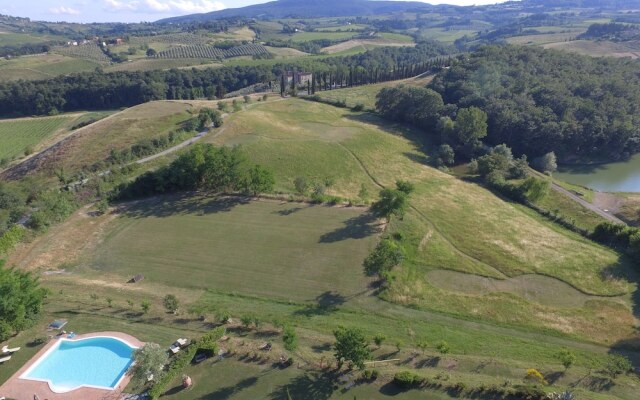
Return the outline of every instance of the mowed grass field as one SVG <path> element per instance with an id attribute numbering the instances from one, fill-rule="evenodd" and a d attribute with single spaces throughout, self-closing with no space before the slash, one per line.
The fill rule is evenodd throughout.
<path id="1" fill-rule="evenodd" d="M 279 398 L 288 388 L 293 399 L 313 393 L 322 398 L 385 398 L 394 372 L 412 368 L 422 376 L 447 375 L 451 381 L 478 384 L 522 383 L 527 368 L 538 368 L 548 375 L 563 370 L 555 355 L 564 347 L 577 353 L 576 364 L 556 381 L 553 390 L 570 386 L 584 399 L 633 399 L 637 391 L 637 378 L 621 377 L 606 392 L 594 393 L 589 364 L 602 361 L 612 345 L 638 342 L 630 296 L 635 287 L 626 280 L 626 259 L 549 223 L 526 209 L 503 201 L 486 190 L 429 167 L 429 147 L 414 131 L 382 121 L 374 116 L 297 99 L 257 103 L 227 118 L 222 134 L 204 139 L 222 145 L 242 144 L 251 159 L 274 169 L 281 192 L 293 191 L 292 176 L 337 177 L 329 191 L 356 199 L 363 183 L 374 200 L 381 185 L 392 187 L 396 179 L 408 179 L 417 186 L 404 220 L 393 219 L 387 230 L 405 249 L 406 257 L 383 301 L 377 298 L 362 273 L 362 260 L 376 243 L 378 227 L 362 209 L 307 205 L 303 203 L 222 199 L 204 195 L 158 197 L 119 205 L 120 212 L 92 218 L 87 207 L 34 241 L 18 247 L 8 264 L 35 271 L 64 268 L 66 273 L 41 277 L 52 293 L 46 308 L 47 316 L 68 318 L 75 331 L 117 329 L 167 346 L 177 337 L 195 337 L 207 329 L 219 311 L 229 311 L 235 320 L 248 314 L 259 317 L 263 327 L 250 332 L 234 326 L 230 330 L 237 356 L 218 365 L 204 364 L 187 370 L 197 385 L 190 391 L 171 390 L 166 399 L 207 398 L 211 399 Z M 400 363 L 381 368 L 380 384 L 362 384 L 350 389 L 331 378 L 303 372 L 331 359 L 332 330 L 339 325 L 359 327 L 370 337 L 380 332 L 388 341 L 373 353 L 376 359 L 399 358 Z M 284 352 L 277 328 L 270 326 L 272 321 L 294 325 L 301 344 L 293 356 L 297 366 L 277 371 L 269 366 Z M 180 315 L 166 314 L 161 301 L 166 293 L 174 293 L 181 301 Z M 622 296 L 606 299 L 581 293 L 576 289 L 606 293 L 625 292 Z M 563 301 L 556 304 L 536 300 L 551 290 Z M 442 339 L 451 345 L 451 354 L 441 355 L 435 348 Z M 393 398 L 429 396 L 431 392 L 408 391 Z M 140 303 L 146 299 L 153 305 L 149 314 L 141 314 Z M 269 354 L 256 349 L 267 340 L 275 346 Z M 124 283 L 136 273 L 146 277 L 136 285 Z M 486 282 L 508 292 L 483 289 Z M 14 339 L 17 345 L 28 342 L 26 334 Z M 423 341 L 428 345 L 423 353 L 416 348 Z M 505 252 L 503 242 L 514 247 Z M 209 372 L 225 367 L 218 375 Z"/>
<path id="2" fill-rule="evenodd" d="M 7 120 L 0 120 L 0 159 L 11 159 L 25 154 L 25 149 L 30 149 L 29 153 L 42 141 L 76 118 L 76 116 L 57 116 L 55 117 L 31 118 Z"/>
<path id="3" fill-rule="evenodd" d="M 329 40 L 342 40 L 351 38 L 358 35 L 358 32 L 301 32 L 297 33 L 290 37 L 292 41 L 297 42 L 305 42 L 309 41 L 326 39 Z"/>
<path id="4" fill-rule="evenodd" d="M 152 281 L 172 286 L 227 291 L 287 300 L 309 301 L 326 296 L 350 297 L 367 290 L 367 281 L 361 271 L 361 263 L 375 244 L 378 222 L 360 209 L 265 201 L 247 202 L 234 198 L 221 199 L 188 196 L 145 201 L 127 207 L 122 217 L 116 220 L 93 262 L 94 267 L 104 271 L 126 275 L 134 271 Z"/>
<path id="5" fill-rule="evenodd" d="M 292 193 L 294 177 L 302 176 L 311 180 L 331 177 L 336 181 L 328 192 L 357 200 L 360 187 L 364 185 L 373 201 L 381 185 L 392 187 L 396 179 L 406 179 L 417 184 L 411 207 L 405 220 L 393 222 L 391 229 L 400 233 L 407 252 L 407 260 L 388 294 L 388 299 L 398 303 L 449 312 L 469 318 L 483 318 L 510 325 L 522 325 L 605 341 L 632 335 L 634 322 L 629 298 L 635 289 L 630 261 L 614 252 L 558 227 L 523 207 L 505 202 L 478 185 L 465 182 L 427 166 L 428 145 L 420 143 L 414 132 L 387 125 L 373 116 L 300 100 L 288 100 L 258 105 L 244 113 L 237 114 L 227 121 L 224 134 L 214 140 L 216 144 L 231 145 L 241 144 L 253 160 L 275 170 L 278 191 Z M 594 296 L 584 309 L 541 304 L 508 294 L 488 291 L 472 296 L 440 289 L 429 282 L 427 272 L 442 269 L 502 279 L 529 274 L 548 276 L 568 284 L 566 295 L 571 296 L 573 287 L 584 294 L 615 297 L 610 299 Z M 545 282 L 536 282 L 520 286 L 521 291 L 544 289 Z M 602 325 L 600 318 L 617 321 L 614 328 Z"/>
<path id="6" fill-rule="evenodd" d="M 338 89 L 327 91 L 316 92 L 316 94 L 322 98 L 334 101 L 345 101 L 348 107 L 353 107 L 359 104 L 363 104 L 367 110 L 375 110 L 376 96 L 384 87 L 393 87 L 401 84 L 425 87 L 433 78 L 433 76 L 424 75 L 419 77 L 398 81 L 385 82 L 377 84 L 366 85 L 350 88 Z"/>

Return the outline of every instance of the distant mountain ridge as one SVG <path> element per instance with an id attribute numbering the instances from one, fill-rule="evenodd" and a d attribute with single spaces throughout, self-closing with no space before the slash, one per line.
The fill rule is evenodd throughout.
<path id="1" fill-rule="evenodd" d="M 172 23 L 212 20 L 235 17 L 254 18 L 279 18 L 294 17 L 298 18 L 321 17 L 365 16 L 407 11 L 419 9 L 424 10 L 435 9 L 443 6 L 436 6 L 420 2 L 410 1 L 383 1 L 361 0 L 278 0 L 266 3 L 240 8 L 234 8 L 202 14 L 195 14 L 169 18 L 157 21 L 161 23 Z"/>
<path id="2" fill-rule="evenodd" d="M 446 9 L 474 9 L 474 6 L 463 7 L 443 4 L 435 5 L 414 1 L 342 0 L 278 0 L 240 8 L 232 8 L 201 14 L 194 14 L 168 18 L 156 21 L 162 23 L 179 23 L 194 22 L 232 18 L 260 18 L 267 19 L 288 18 L 349 17 L 366 16 L 415 11 L 436 11 Z M 640 0 L 521 0 L 506 2 L 492 6 L 511 10 L 518 9 L 529 12 L 541 12 L 568 8 L 621 9 L 635 9 L 640 8 Z"/>

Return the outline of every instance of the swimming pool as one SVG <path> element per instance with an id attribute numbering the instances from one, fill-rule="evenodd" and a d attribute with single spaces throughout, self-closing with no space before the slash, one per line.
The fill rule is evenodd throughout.
<path id="1" fill-rule="evenodd" d="M 102 336 L 76 340 L 61 339 L 55 344 L 38 360 L 26 371 L 19 378 L 28 379 L 48 382 L 50 389 L 56 393 L 65 393 L 83 387 L 87 387 L 111 390 L 116 388 L 133 362 L 132 355 L 136 347 L 118 338 Z"/>

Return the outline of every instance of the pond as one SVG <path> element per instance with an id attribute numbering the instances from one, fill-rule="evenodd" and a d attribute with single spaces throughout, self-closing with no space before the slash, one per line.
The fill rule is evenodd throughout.
<path id="1" fill-rule="evenodd" d="M 599 191 L 608 192 L 640 192 L 640 154 L 637 154 L 626 161 L 597 165 L 564 165 L 560 166 L 558 172 L 554 173 L 555 178 L 571 183 L 591 188 Z"/>

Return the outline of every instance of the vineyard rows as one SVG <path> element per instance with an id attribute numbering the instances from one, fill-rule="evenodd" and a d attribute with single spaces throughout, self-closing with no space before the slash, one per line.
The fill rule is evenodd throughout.
<path id="1" fill-rule="evenodd" d="M 0 121 L 0 159 L 12 159 L 25 153 L 25 149 L 35 146 L 58 129 L 65 123 L 69 121 L 71 117 L 47 117 L 43 118 L 19 120 Z"/>
<path id="2" fill-rule="evenodd" d="M 131 37 L 129 42 L 133 45 L 139 45 L 151 43 L 165 43 L 172 44 L 195 45 L 203 45 L 208 42 L 209 38 L 189 33 L 175 33 L 173 34 L 167 34 L 152 36 Z"/>
<path id="3" fill-rule="evenodd" d="M 268 54 L 268 50 L 264 46 L 257 44 L 246 44 L 248 45 L 243 45 L 235 47 L 229 49 L 224 51 L 225 58 L 229 58 L 243 56 L 251 56 L 255 55 Z"/>
<path id="4" fill-rule="evenodd" d="M 88 43 L 83 45 L 73 46 L 63 46 L 55 47 L 54 50 L 56 53 L 71 57 L 80 58 L 101 62 L 106 62 L 111 61 L 104 53 L 100 47 L 95 43 Z"/>
<path id="5" fill-rule="evenodd" d="M 155 57 L 167 59 L 176 58 L 195 58 L 222 59 L 243 56 L 250 56 L 264 54 L 268 54 L 268 50 L 264 46 L 257 44 L 249 44 L 245 45 L 237 46 L 226 50 L 222 50 L 210 45 L 200 45 L 176 47 L 160 52 Z"/>
<path id="6" fill-rule="evenodd" d="M 174 47 L 158 53 L 155 57 L 160 58 L 166 58 L 170 59 L 181 58 L 201 58 L 220 59 L 224 58 L 224 53 L 222 50 L 209 45 L 194 45 L 192 46 L 186 46 Z"/>

